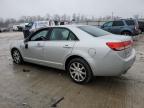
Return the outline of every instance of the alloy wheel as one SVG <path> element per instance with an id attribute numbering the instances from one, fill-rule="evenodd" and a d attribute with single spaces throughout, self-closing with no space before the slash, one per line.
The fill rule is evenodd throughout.
<path id="1" fill-rule="evenodd" d="M 84 81 L 87 75 L 86 76 L 87 73 L 85 67 L 83 66 L 84 65 L 78 62 L 75 62 L 71 64 L 69 70 L 71 76 L 75 81 L 80 82 Z"/>
<path id="2" fill-rule="evenodd" d="M 18 64 L 21 62 L 21 56 L 18 50 L 14 50 L 12 55 L 13 57 L 14 62 Z"/>

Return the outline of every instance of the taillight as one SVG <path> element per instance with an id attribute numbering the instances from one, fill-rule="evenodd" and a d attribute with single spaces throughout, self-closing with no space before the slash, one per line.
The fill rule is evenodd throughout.
<path id="1" fill-rule="evenodd" d="M 136 25 L 135 27 L 134 27 L 136 31 L 137 29 Z"/>
<path id="2" fill-rule="evenodd" d="M 139 26 L 135 26 L 134 29 L 137 30 L 139 29 Z"/>
<path id="3" fill-rule="evenodd" d="M 113 50 L 118 51 L 120 51 L 130 47 L 132 45 L 133 41 L 126 41 L 122 42 L 108 42 L 105 44 Z"/>

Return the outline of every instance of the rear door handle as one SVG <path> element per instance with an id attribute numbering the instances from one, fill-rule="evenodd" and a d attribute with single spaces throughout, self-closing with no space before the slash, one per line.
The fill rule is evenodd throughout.
<path id="1" fill-rule="evenodd" d="M 125 27 L 121 27 L 119 28 L 123 28 Z"/>
<path id="2" fill-rule="evenodd" d="M 68 45 L 64 45 L 63 48 L 72 48 L 72 47 Z"/>

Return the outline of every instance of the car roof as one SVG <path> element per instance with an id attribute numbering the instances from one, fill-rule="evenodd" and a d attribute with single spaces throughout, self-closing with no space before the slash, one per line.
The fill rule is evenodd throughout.
<path id="1" fill-rule="evenodd" d="M 117 19 L 115 20 L 111 20 L 114 21 L 126 21 L 127 20 L 136 21 L 136 19 Z"/>
<path id="2" fill-rule="evenodd" d="M 44 27 L 37 30 L 37 31 L 50 28 L 52 27 L 53 29 L 53 27 L 64 28 L 70 29 L 78 38 L 78 39 L 82 40 L 86 40 L 91 38 L 92 40 L 93 38 L 93 36 L 89 36 L 89 34 L 79 29 L 78 28 L 78 27 L 83 26 L 91 26 L 89 25 L 78 25 L 74 24 L 72 25 L 62 25 L 54 26 Z"/>
<path id="3" fill-rule="evenodd" d="M 70 28 L 83 26 L 91 26 L 89 25 L 53 25 L 55 26 L 44 27 L 39 29 L 45 29 L 54 27 L 65 28 Z"/>

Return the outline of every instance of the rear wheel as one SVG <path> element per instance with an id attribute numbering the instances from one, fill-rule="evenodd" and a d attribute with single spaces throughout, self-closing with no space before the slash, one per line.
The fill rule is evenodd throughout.
<path id="1" fill-rule="evenodd" d="M 11 53 L 14 63 L 18 64 L 22 64 L 23 62 L 22 56 L 21 55 L 19 51 L 20 50 L 14 49 L 13 49 Z"/>
<path id="2" fill-rule="evenodd" d="M 69 63 L 67 68 L 67 72 L 68 71 L 71 78 L 74 82 L 82 84 L 83 83 L 87 83 L 91 81 L 93 74 L 92 76 L 92 72 L 90 68 L 90 67 L 86 61 L 80 58 L 74 58 L 76 59 L 72 59 Z"/>
<path id="3" fill-rule="evenodd" d="M 122 31 L 122 35 L 130 36 L 131 34 L 132 33 L 128 31 L 124 31 L 123 33 Z"/>

